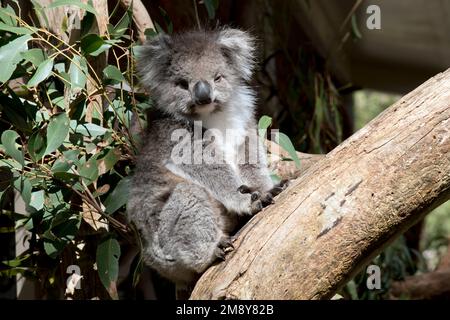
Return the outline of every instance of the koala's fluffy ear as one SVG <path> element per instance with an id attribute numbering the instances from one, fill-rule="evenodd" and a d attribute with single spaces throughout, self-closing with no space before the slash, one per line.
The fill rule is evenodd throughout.
<path id="1" fill-rule="evenodd" d="M 159 34 L 145 43 L 137 52 L 137 69 L 142 78 L 142 83 L 145 85 L 150 87 L 156 83 L 161 75 L 164 74 L 163 69 L 170 61 L 170 57 L 172 53 L 172 41 L 171 37 L 165 34 Z"/>
<path id="2" fill-rule="evenodd" d="M 217 40 L 225 56 L 236 68 L 241 74 L 244 80 L 250 80 L 255 64 L 255 57 L 254 57 L 256 41 L 251 35 L 244 31 L 237 29 L 233 29 L 227 28 L 219 31 L 218 40 Z"/>

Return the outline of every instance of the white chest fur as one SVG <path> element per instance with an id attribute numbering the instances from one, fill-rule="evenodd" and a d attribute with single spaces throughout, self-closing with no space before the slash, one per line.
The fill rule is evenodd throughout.
<path id="1" fill-rule="evenodd" d="M 216 141 L 218 146 L 223 152 L 225 162 L 232 166 L 237 171 L 239 147 L 244 143 L 248 126 L 253 114 L 254 98 L 250 90 L 242 90 L 230 101 L 229 105 L 224 107 L 221 111 L 210 114 L 202 119 L 202 124 L 205 129 L 215 129 L 220 136 Z"/>

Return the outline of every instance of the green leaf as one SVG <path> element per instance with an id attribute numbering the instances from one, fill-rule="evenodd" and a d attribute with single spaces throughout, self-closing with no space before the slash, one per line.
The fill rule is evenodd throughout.
<path id="1" fill-rule="evenodd" d="M 0 8 L 0 19 L 6 24 L 10 26 L 17 26 L 17 17 L 13 8 L 9 5 L 8 4 L 5 8 L 1 7 Z"/>
<path id="2" fill-rule="evenodd" d="M 69 151 L 64 151 L 63 154 L 64 158 L 68 160 L 73 162 L 73 163 L 77 164 L 79 160 L 78 158 L 80 154 L 80 150 L 67 150 Z"/>
<path id="3" fill-rule="evenodd" d="M 35 73 L 32 77 L 27 83 L 27 87 L 34 87 L 38 85 L 41 82 L 47 79 L 51 74 L 53 67 L 54 62 L 53 58 L 49 58 L 40 64 L 37 69 Z"/>
<path id="4" fill-rule="evenodd" d="M 207 10 L 209 19 L 214 19 L 216 10 L 218 7 L 218 0 L 204 0 L 203 2 Z"/>
<path id="5" fill-rule="evenodd" d="M 32 134 L 28 142 L 28 151 L 33 161 L 36 162 L 38 161 L 44 156 L 46 147 L 46 138 L 41 135 L 39 131 L 36 131 L 36 132 Z"/>
<path id="6" fill-rule="evenodd" d="M 87 35 L 81 39 L 81 47 L 84 53 L 93 56 L 97 56 L 101 53 L 107 50 L 112 46 L 103 39 L 99 36 L 96 34 L 89 34 Z"/>
<path id="7" fill-rule="evenodd" d="M 112 238 L 108 238 L 100 243 L 97 248 L 96 257 L 97 268 L 100 280 L 104 286 L 110 294 L 112 298 L 117 299 L 116 280 L 117 282 L 119 267 L 119 260 L 121 252 L 120 250 L 120 246 L 117 240 Z"/>
<path id="8" fill-rule="evenodd" d="M 4 166 L 13 169 L 11 168 L 17 169 L 21 169 L 22 167 L 22 165 L 20 163 L 13 159 L 1 159 L 0 157 L 0 166 Z"/>
<path id="9" fill-rule="evenodd" d="M 86 84 L 88 72 L 87 64 L 85 58 L 77 55 L 75 56 L 74 56 L 69 68 L 70 82 L 72 86 L 72 88 L 84 88 Z"/>
<path id="10" fill-rule="evenodd" d="M 86 13 L 82 20 L 81 21 L 81 29 L 80 34 L 82 37 L 88 34 L 94 24 L 94 21 L 96 21 L 95 15 L 89 12 L 86 12 Z"/>
<path id="11" fill-rule="evenodd" d="M 22 52 L 28 49 L 27 43 L 32 37 L 29 35 L 24 35 L 0 47 L 0 82 L 5 82 L 9 80 L 13 73 L 16 68 L 16 66 L 22 59 L 21 52 Z"/>
<path id="12" fill-rule="evenodd" d="M 144 35 L 145 35 L 147 40 L 150 40 L 158 34 L 153 28 L 147 28 L 146 30 L 145 28 Z"/>
<path id="13" fill-rule="evenodd" d="M 127 30 L 128 30 L 130 23 L 130 12 L 128 9 L 119 21 L 114 27 L 112 31 L 112 35 L 116 38 L 119 38 L 124 35 Z"/>
<path id="14" fill-rule="evenodd" d="M 265 139 L 267 132 L 267 128 L 269 128 L 272 123 L 272 118 L 268 116 L 262 116 L 259 121 L 258 124 L 258 132 L 260 137 L 264 137 Z"/>
<path id="15" fill-rule="evenodd" d="M 86 4 L 78 0 L 55 0 L 57 1 L 53 1 L 49 6 L 48 4 L 47 8 L 54 8 L 62 6 L 72 6 L 70 5 L 76 6 L 89 12 L 95 15 L 97 15 L 97 14 L 96 10 L 91 6 L 92 5 Z"/>
<path id="16" fill-rule="evenodd" d="M 357 39 L 362 39 L 362 35 L 359 29 L 357 24 L 356 15 L 353 14 L 351 20 L 352 33 L 354 37 L 359 38 Z"/>
<path id="17" fill-rule="evenodd" d="M 15 142 L 19 137 L 19 136 L 16 131 L 10 130 L 6 130 L 1 136 L 1 141 L 5 150 L 6 153 L 21 164 L 23 168 L 24 162 L 24 156 L 22 150 L 19 149 L 19 145 Z"/>
<path id="18" fill-rule="evenodd" d="M 262 116 L 259 121 L 258 124 L 258 128 L 261 130 L 266 130 L 272 123 L 272 118 L 268 116 Z"/>
<path id="19" fill-rule="evenodd" d="M 116 187 L 107 198 L 104 203 L 105 207 L 105 212 L 111 214 L 118 210 L 119 209 L 124 205 L 125 205 L 128 199 L 130 179 L 128 178 L 124 178 L 118 183 Z"/>
<path id="20" fill-rule="evenodd" d="M 54 259 L 56 258 L 60 250 L 62 250 L 61 244 L 59 242 L 55 241 L 50 241 L 46 239 L 44 241 L 44 249 L 46 254 L 50 257 Z"/>
<path id="21" fill-rule="evenodd" d="M 60 158 L 56 160 L 51 169 L 51 170 L 53 173 L 60 172 L 68 172 L 72 166 L 69 162 Z"/>
<path id="22" fill-rule="evenodd" d="M 79 176 L 75 174 L 67 172 L 55 172 L 54 175 L 54 177 L 70 185 L 72 185 L 76 184 L 79 180 Z"/>
<path id="23" fill-rule="evenodd" d="M 275 138 L 276 142 L 277 143 L 284 149 L 288 152 L 292 159 L 295 163 L 297 168 L 300 168 L 301 164 L 300 165 L 300 160 L 292 143 L 288 136 L 283 133 L 279 132 L 278 132 Z"/>
<path id="24" fill-rule="evenodd" d="M 21 53 L 21 55 L 25 60 L 30 62 L 36 67 L 40 66 L 42 62 L 46 59 L 46 55 L 44 51 L 41 49 L 37 48 L 33 48 Z"/>
<path id="25" fill-rule="evenodd" d="M 11 260 L 3 261 L 1 261 L 1 263 L 6 265 L 10 267 L 17 267 L 21 266 L 23 262 L 31 257 L 31 255 L 29 254 L 25 254 L 22 256 L 20 256 L 15 259 Z"/>
<path id="26" fill-rule="evenodd" d="M 98 168 L 96 160 L 96 157 L 92 157 L 80 168 L 79 168 L 78 172 L 81 177 L 86 185 L 89 185 L 95 181 L 98 177 Z"/>
<path id="27" fill-rule="evenodd" d="M 107 172 L 113 168 L 115 164 L 119 161 L 120 157 L 120 152 L 118 149 L 112 148 L 107 153 L 104 157 L 97 160 L 97 167 L 98 165 L 100 171 L 103 172 Z"/>
<path id="28" fill-rule="evenodd" d="M 23 200 L 27 206 L 28 206 L 31 200 L 31 192 L 32 188 L 31 184 L 29 180 L 23 176 L 19 176 L 14 182 L 14 186 L 17 191 L 21 194 Z"/>
<path id="29" fill-rule="evenodd" d="M 90 123 L 81 124 L 77 124 L 77 122 L 73 120 L 70 121 L 70 126 L 74 133 L 82 134 L 83 136 L 95 138 L 95 137 L 100 136 L 104 134 L 108 131 L 108 129 L 98 125 Z"/>
<path id="30" fill-rule="evenodd" d="M 121 81 L 125 81 L 125 79 L 123 75 L 118 68 L 112 65 L 108 65 L 103 71 L 103 73 L 106 79 L 110 79 L 115 80 L 121 82 Z"/>
<path id="31" fill-rule="evenodd" d="M 21 35 L 27 34 L 31 34 L 37 31 L 37 29 L 32 27 L 28 28 L 22 27 L 11 26 L 7 24 L 0 22 L 0 30 L 6 31 L 9 32 L 16 34 L 23 34 Z"/>
<path id="32" fill-rule="evenodd" d="M 51 118 L 47 129 L 47 146 L 44 154 L 49 154 L 56 150 L 63 143 L 67 136 L 69 131 L 69 120 L 66 113 L 61 113 Z"/>
<path id="33" fill-rule="evenodd" d="M 41 210 L 43 208 L 44 204 L 44 190 L 38 190 L 40 191 L 33 192 L 31 195 L 31 197 L 30 206 L 37 210 Z"/>

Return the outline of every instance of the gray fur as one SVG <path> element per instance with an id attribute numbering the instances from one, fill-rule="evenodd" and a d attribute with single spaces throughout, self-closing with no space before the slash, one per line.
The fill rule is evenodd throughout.
<path id="1" fill-rule="evenodd" d="M 161 35 L 148 42 L 141 53 L 138 64 L 143 85 L 149 89 L 158 109 L 166 115 L 149 123 L 143 146 L 138 158 L 127 208 L 129 217 L 138 227 L 144 242 L 143 260 L 162 275 L 179 284 L 189 284 L 217 258 L 223 256 L 223 246 L 227 241 L 228 233 L 237 215 L 251 215 L 260 210 L 264 204 L 265 195 L 269 195 L 274 186 L 268 172 L 264 147 L 251 129 L 256 129 L 254 114 L 255 100 L 253 90 L 244 83 L 250 79 L 254 65 L 254 41 L 245 31 L 231 29 L 223 29 L 218 31 L 195 31 L 173 36 Z M 174 163 L 171 154 L 178 141 L 171 141 L 172 131 L 184 128 L 195 141 L 193 120 L 202 120 L 204 129 L 214 128 L 222 132 L 231 128 L 237 132 L 237 159 L 244 159 L 247 152 L 244 136 L 251 135 L 258 140 L 258 158 L 256 163 L 182 164 Z M 199 81 L 206 81 L 212 88 L 213 102 L 207 106 L 194 105 L 193 87 Z M 226 156 L 233 151 L 232 146 L 213 141 L 209 143 Z M 243 185 L 248 186 L 249 192 L 243 193 L 237 190 Z"/>

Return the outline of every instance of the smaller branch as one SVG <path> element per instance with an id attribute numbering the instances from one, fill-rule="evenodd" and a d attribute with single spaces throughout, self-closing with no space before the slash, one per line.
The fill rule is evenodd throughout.
<path id="1" fill-rule="evenodd" d="M 450 269 L 443 270 L 439 269 L 436 271 L 418 275 L 407 277 L 406 280 L 394 282 L 391 287 L 390 294 L 392 298 L 403 299 L 401 298 L 414 299 L 450 298 Z"/>
<path id="2" fill-rule="evenodd" d="M 138 36 L 138 39 L 142 42 L 146 41 L 145 30 L 148 29 L 152 29 L 156 31 L 155 27 L 151 18 L 147 10 L 141 0 L 120 0 L 123 6 L 128 8 L 132 5 L 133 21 L 135 22 Z"/>
<path id="3" fill-rule="evenodd" d="M 307 169 L 317 162 L 323 159 L 326 156 L 322 154 L 309 154 L 298 152 L 297 153 L 299 159 L 301 164 L 299 168 L 296 166 L 294 161 L 286 161 L 281 159 L 286 158 L 290 158 L 289 153 L 276 143 L 266 139 L 265 144 L 268 149 L 270 153 L 270 161 L 269 168 L 282 179 L 294 179 L 298 177 L 304 173 Z"/>

